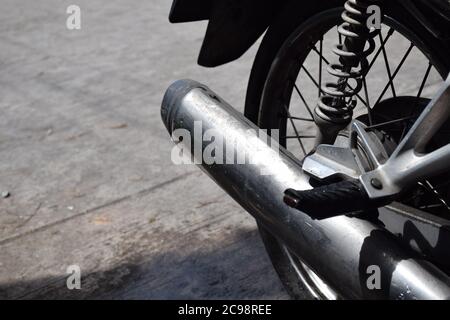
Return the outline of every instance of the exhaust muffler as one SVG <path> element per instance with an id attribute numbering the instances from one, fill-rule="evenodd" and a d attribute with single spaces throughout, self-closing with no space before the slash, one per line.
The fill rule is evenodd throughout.
<path id="1" fill-rule="evenodd" d="M 183 139 L 182 143 L 186 143 L 201 168 L 205 172 L 260 223 L 297 255 L 338 293 L 347 298 L 382 299 L 450 299 L 450 280 L 448 276 L 432 264 L 420 258 L 410 250 L 402 246 L 393 235 L 380 226 L 368 221 L 354 217 L 340 216 L 322 220 L 314 220 L 308 215 L 287 206 L 283 200 L 284 191 L 289 188 L 300 190 L 312 189 L 308 176 L 303 173 L 300 162 L 284 148 L 273 148 L 276 142 L 272 141 L 268 144 L 261 139 L 248 133 L 259 130 L 256 126 L 205 86 L 192 80 L 180 80 L 171 85 L 166 92 L 162 103 L 161 114 L 165 125 L 175 141 L 181 140 L 177 134 L 181 130 L 189 134 L 189 139 Z M 218 163 L 206 162 L 199 158 L 211 142 L 201 138 L 209 130 L 213 130 L 227 148 L 223 153 L 223 157 L 232 153 L 236 155 L 245 154 L 248 159 L 244 164 L 229 164 L 225 161 Z M 381 280 L 379 288 L 366 285 L 374 266 L 379 267 Z"/>

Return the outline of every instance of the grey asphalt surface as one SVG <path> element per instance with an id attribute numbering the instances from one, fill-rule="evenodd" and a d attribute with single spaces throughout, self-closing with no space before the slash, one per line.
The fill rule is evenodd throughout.
<path id="1" fill-rule="evenodd" d="M 170 161 L 171 142 L 158 114 L 165 89 L 176 79 L 189 78 L 205 83 L 242 112 L 247 82 L 257 45 L 253 47 L 238 61 L 213 69 L 198 67 L 196 61 L 207 22 L 171 25 L 167 18 L 171 1 L 118 0 L 100 1 L 76 0 L 82 11 L 82 29 L 75 31 L 66 30 L 66 9 L 73 1 L 45 0 L 41 1 L 1 0 L 0 23 L 0 191 L 9 191 L 10 197 L 0 199 L 0 298 L 99 298 L 164 299 L 185 298 L 284 299 L 288 297 L 274 271 L 260 241 L 254 220 L 194 166 L 175 166 Z M 81 266 L 82 290 L 67 290 L 67 267 L 71 265 Z M 425 71 L 418 67 L 409 73 L 418 75 L 400 83 L 405 93 L 417 90 L 417 78 Z M 306 91 L 313 92 L 310 84 L 304 86 Z M 373 86 L 380 89 L 382 82 Z"/>

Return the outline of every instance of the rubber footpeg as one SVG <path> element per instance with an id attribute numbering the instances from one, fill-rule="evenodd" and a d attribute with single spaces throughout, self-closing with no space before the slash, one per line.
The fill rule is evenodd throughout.
<path id="1" fill-rule="evenodd" d="M 284 202 L 289 206 L 306 213 L 315 219 L 322 219 L 375 208 L 379 205 L 369 198 L 360 182 L 356 181 L 344 181 L 322 186 L 309 190 L 300 191 L 292 189 L 287 189 L 284 194 Z"/>

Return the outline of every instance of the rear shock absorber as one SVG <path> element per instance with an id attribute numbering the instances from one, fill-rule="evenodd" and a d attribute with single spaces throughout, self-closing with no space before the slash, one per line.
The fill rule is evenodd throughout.
<path id="1" fill-rule="evenodd" d="M 367 26 L 367 20 L 370 16 L 367 12 L 367 7 L 379 1 L 375 0 L 347 0 L 344 6 L 344 10 L 342 14 L 343 23 L 338 28 L 338 32 L 344 39 L 343 43 L 338 44 L 334 46 L 333 51 L 339 58 L 338 63 L 330 64 L 327 69 L 328 73 L 338 78 L 337 82 L 328 82 L 323 85 L 321 89 L 323 93 L 314 111 L 314 119 L 319 129 L 317 137 L 316 145 L 324 143 L 329 144 L 333 143 L 339 131 L 343 129 L 351 122 L 353 115 L 353 110 L 356 106 L 356 101 L 355 97 L 362 88 L 364 76 L 368 70 L 368 62 L 367 57 L 375 50 L 375 42 L 373 38 L 377 35 L 378 29 L 371 31 Z"/>

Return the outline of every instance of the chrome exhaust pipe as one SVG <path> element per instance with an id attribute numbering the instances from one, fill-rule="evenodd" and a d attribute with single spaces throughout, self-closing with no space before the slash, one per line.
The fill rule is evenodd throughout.
<path id="1" fill-rule="evenodd" d="M 404 247 L 387 231 L 380 226 L 365 220 L 353 217 L 340 216 L 322 220 L 314 220 L 308 215 L 291 208 L 283 202 L 284 191 L 288 188 L 300 190 L 312 189 L 308 178 L 302 171 L 300 162 L 286 150 L 280 147 L 279 152 L 259 139 L 249 138 L 248 130 L 257 130 L 256 126 L 205 86 L 192 80 L 180 80 L 171 85 L 166 92 L 162 103 L 161 114 L 165 125 L 174 139 L 178 139 L 175 134 L 179 128 L 189 133 L 192 144 L 190 148 L 192 154 L 201 155 L 210 142 L 201 138 L 204 133 L 211 129 L 220 134 L 229 151 L 244 153 L 254 160 L 241 164 L 199 164 L 209 176 L 276 237 L 283 241 L 292 252 L 297 255 L 338 293 L 345 297 L 353 299 L 450 299 L 450 278 L 435 266 L 420 258 L 415 253 Z M 381 280 L 379 289 L 366 285 L 374 266 L 379 268 Z M 239 150 L 229 150 L 229 146 L 239 146 Z M 196 128 L 196 121 L 201 121 L 201 129 Z"/>

